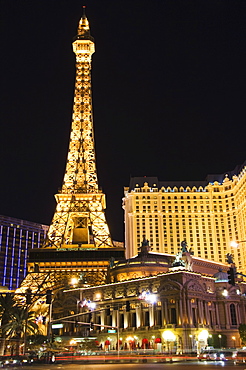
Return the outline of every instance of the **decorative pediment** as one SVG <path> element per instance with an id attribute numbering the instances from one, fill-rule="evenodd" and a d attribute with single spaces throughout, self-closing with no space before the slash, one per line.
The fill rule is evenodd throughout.
<path id="1" fill-rule="evenodd" d="M 182 290 L 182 285 L 176 282 L 164 282 L 160 287 L 159 292 L 160 296 L 167 295 L 179 292 Z"/>
<path id="2" fill-rule="evenodd" d="M 189 281 L 186 285 L 187 292 L 188 291 L 197 292 L 201 292 L 206 293 L 206 292 L 200 284 L 196 281 L 192 279 L 192 280 Z"/>

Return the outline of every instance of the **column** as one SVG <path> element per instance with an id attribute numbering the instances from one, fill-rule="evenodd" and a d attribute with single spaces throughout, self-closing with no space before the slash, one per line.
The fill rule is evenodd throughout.
<path id="1" fill-rule="evenodd" d="M 231 316 L 229 310 L 229 306 L 227 302 L 224 303 L 225 315 L 225 322 L 226 328 L 230 328 L 231 324 Z"/>
<path id="2" fill-rule="evenodd" d="M 183 315 L 183 322 L 187 324 L 189 322 L 188 317 L 186 302 L 186 297 L 184 293 L 184 291 L 182 295 L 182 299 Z"/>
<path id="3" fill-rule="evenodd" d="M 165 300 L 164 303 L 164 313 L 166 324 L 169 324 L 169 317 L 168 313 L 167 300 Z"/>
<path id="4" fill-rule="evenodd" d="M 197 301 L 198 309 L 198 314 L 199 320 L 198 318 L 198 323 L 203 324 L 204 324 L 204 316 L 203 309 L 203 305 L 201 300 L 199 300 Z"/>
<path id="5" fill-rule="evenodd" d="M 105 311 L 103 311 L 105 310 L 101 311 L 100 315 L 101 313 L 101 325 L 104 325 L 105 323 Z M 104 330 L 104 327 L 102 327 L 102 330 Z"/>
<path id="6" fill-rule="evenodd" d="M 208 312 L 208 307 L 206 302 L 203 302 L 204 306 L 205 317 L 206 321 L 206 325 L 209 325 L 210 322 Z"/>
<path id="7" fill-rule="evenodd" d="M 183 312 L 182 303 L 182 299 L 179 299 L 179 305 L 180 319 L 180 325 L 183 326 L 184 321 Z"/>
<path id="8" fill-rule="evenodd" d="M 237 323 L 237 324 L 242 323 L 241 314 L 240 310 L 240 306 L 237 304 L 235 304 L 236 315 Z"/>
<path id="9" fill-rule="evenodd" d="M 125 311 L 124 314 L 124 328 L 127 328 L 128 326 L 128 321 L 129 323 L 128 317 L 128 315 L 129 317 L 128 312 Z"/>
<path id="10" fill-rule="evenodd" d="M 149 326 L 151 327 L 155 325 L 154 318 L 154 310 L 155 306 L 154 304 L 150 304 L 149 307 Z"/>
<path id="11" fill-rule="evenodd" d="M 165 308 L 165 306 L 164 308 L 165 304 L 164 300 L 161 300 L 161 327 L 165 326 L 166 324 Z"/>
<path id="12" fill-rule="evenodd" d="M 141 326 L 141 302 L 138 306 L 137 308 L 136 306 L 136 328 L 142 327 Z"/>
<path id="13" fill-rule="evenodd" d="M 112 326 L 116 327 L 117 325 L 117 311 L 115 308 L 112 313 Z"/>
<path id="14" fill-rule="evenodd" d="M 219 312 L 218 303 L 217 302 L 213 303 L 215 304 L 215 308 L 216 318 L 216 323 L 219 327 L 221 324 L 220 323 L 220 319 Z"/>
<path id="15" fill-rule="evenodd" d="M 181 323 L 180 311 L 179 306 L 179 300 L 176 300 L 176 311 L 177 321 L 177 325 L 179 325 L 180 327 Z"/>
<path id="16" fill-rule="evenodd" d="M 191 303 L 189 299 L 187 299 L 187 304 L 188 320 L 188 324 L 191 326 L 195 325 L 193 323 L 192 311 L 191 308 Z"/>

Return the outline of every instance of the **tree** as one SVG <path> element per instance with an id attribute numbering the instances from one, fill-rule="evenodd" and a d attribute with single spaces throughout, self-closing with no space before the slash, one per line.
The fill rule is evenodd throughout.
<path id="1" fill-rule="evenodd" d="M 28 312 L 28 309 L 21 306 L 15 305 L 11 310 L 8 317 L 9 321 L 1 326 L 2 331 L 4 338 L 8 339 L 13 338 L 11 339 L 16 339 L 20 342 L 22 338 L 25 346 L 26 335 L 30 334 L 30 335 L 34 334 L 38 332 L 38 326 L 35 322 L 35 316 L 34 312 Z M 17 346 L 17 354 L 19 354 L 19 346 Z"/>
<path id="2" fill-rule="evenodd" d="M 3 355 L 4 353 L 6 338 L 5 332 L 3 332 L 2 328 L 9 322 L 11 313 L 12 313 L 16 304 L 16 303 L 14 299 L 14 295 L 10 294 L 0 294 L 0 310 L 1 330 L 1 340 L 0 351 L 0 355 Z"/>
<path id="3" fill-rule="evenodd" d="M 246 344 L 246 324 L 240 324 L 239 327 L 239 332 L 242 344 Z"/>

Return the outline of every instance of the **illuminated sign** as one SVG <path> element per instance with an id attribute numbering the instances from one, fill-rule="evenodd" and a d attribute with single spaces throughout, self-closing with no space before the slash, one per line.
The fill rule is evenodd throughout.
<path id="1" fill-rule="evenodd" d="M 58 329 L 63 328 L 63 324 L 61 323 L 57 324 L 52 324 L 52 329 Z"/>

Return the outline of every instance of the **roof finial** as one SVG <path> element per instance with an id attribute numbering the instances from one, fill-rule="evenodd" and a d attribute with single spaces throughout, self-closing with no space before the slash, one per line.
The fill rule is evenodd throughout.
<path id="1" fill-rule="evenodd" d="M 83 10 L 83 17 L 86 17 L 85 12 L 86 6 L 84 5 L 82 6 Z"/>
<path id="2" fill-rule="evenodd" d="M 80 20 L 78 30 L 78 35 L 89 36 L 90 36 L 90 34 L 89 23 L 85 14 L 85 9 L 86 7 L 87 6 L 83 5 L 83 14 Z"/>

